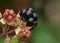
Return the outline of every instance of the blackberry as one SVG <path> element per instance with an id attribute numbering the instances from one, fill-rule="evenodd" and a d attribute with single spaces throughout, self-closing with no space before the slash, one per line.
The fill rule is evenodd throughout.
<path id="1" fill-rule="evenodd" d="M 18 14 L 23 18 L 21 18 L 22 20 L 27 22 L 27 24 L 26 25 L 30 27 L 36 25 L 37 23 L 38 16 L 37 16 L 35 12 L 34 14 L 34 10 L 31 8 L 27 8 L 27 9 L 20 10 L 22 11 Z"/>

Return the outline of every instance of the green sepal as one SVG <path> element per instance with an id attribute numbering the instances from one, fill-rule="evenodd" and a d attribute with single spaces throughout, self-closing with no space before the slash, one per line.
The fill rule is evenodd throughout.
<path id="1" fill-rule="evenodd" d="M 19 38 L 17 36 L 13 36 L 15 37 L 12 37 L 11 43 L 20 43 Z"/>
<path id="2" fill-rule="evenodd" d="M 0 18 L 2 18 L 2 15 L 0 11 Z"/>

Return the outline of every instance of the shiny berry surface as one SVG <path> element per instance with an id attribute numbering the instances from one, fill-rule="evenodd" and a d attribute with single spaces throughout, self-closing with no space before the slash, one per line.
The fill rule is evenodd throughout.
<path id="1" fill-rule="evenodd" d="M 6 9 L 3 14 L 3 17 L 6 21 L 10 21 L 9 22 L 15 18 L 14 10 L 10 9 Z"/>

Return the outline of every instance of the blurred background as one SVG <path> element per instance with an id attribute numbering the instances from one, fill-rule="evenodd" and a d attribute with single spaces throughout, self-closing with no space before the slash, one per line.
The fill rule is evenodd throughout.
<path id="1" fill-rule="evenodd" d="M 9 9 L 13 9 L 17 14 L 19 10 L 24 9 L 29 7 L 33 8 L 36 13 L 37 13 L 38 17 L 38 23 L 37 27 L 34 27 L 36 28 L 32 30 L 32 35 L 30 39 L 27 43 L 60 43 L 60 0 L 0 0 L 0 13 L 1 11 L 3 15 L 4 10 L 8 8 Z M 2 37 L 1 39 L 0 37 L 0 43 L 4 43 L 3 42 L 5 38 L 6 37 Z"/>

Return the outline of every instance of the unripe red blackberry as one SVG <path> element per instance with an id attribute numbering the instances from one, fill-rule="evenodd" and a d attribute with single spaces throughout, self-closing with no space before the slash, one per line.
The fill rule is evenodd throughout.
<path id="1" fill-rule="evenodd" d="M 9 22 L 13 20 L 15 17 L 14 10 L 10 9 L 11 10 L 7 9 L 6 9 L 3 14 L 3 18 L 7 21 Z"/>

